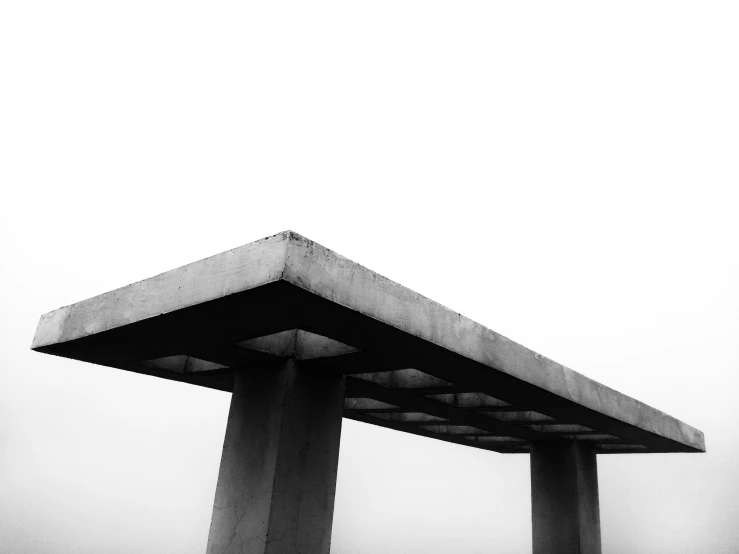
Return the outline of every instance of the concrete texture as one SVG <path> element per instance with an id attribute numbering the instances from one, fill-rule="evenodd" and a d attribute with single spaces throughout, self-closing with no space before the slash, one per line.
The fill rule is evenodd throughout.
<path id="1" fill-rule="evenodd" d="M 232 390 L 234 370 L 278 365 L 292 355 L 314 370 L 346 375 L 347 399 L 369 399 L 393 405 L 386 413 L 422 412 L 446 420 L 431 428 L 398 418 L 376 417 L 381 411 L 346 406 L 344 416 L 399 430 L 499 452 L 529 453 L 531 442 L 575 438 L 594 445 L 597 453 L 654 452 L 704 452 L 703 433 L 647 405 L 593 381 L 498 334 L 291 231 L 285 232 L 55 311 L 42 317 L 32 346 L 35 350 L 223 390 Z M 474 275 L 460 276 L 460 286 L 477 286 L 487 302 L 495 298 Z"/>
<path id="2" fill-rule="evenodd" d="M 531 450 L 532 525 L 534 554 L 601 554 L 601 544 L 596 455 L 592 445 L 574 440 L 543 443 L 534 443 Z"/>
<path id="3" fill-rule="evenodd" d="M 243 370 L 236 373 L 217 487 L 207 552 L 211 554 L 292 554 L 296 553 L 329 554 L 344 394 L 343 377 L 338 375 L 322 375 L 299 367 L 298 362 L 289 360 L 275 368 Z"/>
<path id="4" fill-rule="evenodd" d="M 533 543 L 535 554 L 596 553 L 601 552 L 596 453 L 703 452 L 703 433 L 655 409 L 593 381 L 522 346 L 289 230 L 268 238 L 46 314 L 40 319 L 32 349 L 144 374 L 233 392 L 208 543 L 209 554 L 247 554 L 329 553 L 342 416 L 376 425 L 490 451 L 531 454 Z M 472 275 L 460 278 L 460 286 L 476 286 Z"/>

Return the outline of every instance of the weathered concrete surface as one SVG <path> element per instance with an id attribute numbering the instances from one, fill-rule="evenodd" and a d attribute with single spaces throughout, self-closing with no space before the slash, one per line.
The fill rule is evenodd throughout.
<path id="1" fill-rule="evenodd" d="M 663 413 L 592 380 L 518 344 L 471 320 L 431 300 L 369 270 L 303 237 L 297 237 L 288 244 L 285 270 L 282 278 L 306 290 L 456 353 L 528 383 L 584 407 L 679 442 L 699 450 L 705 450 L 702 433 Z"/>
<path id="2" fill-rule="evenodd" d="M 592 446 L 580 441 L 570 440 L 544 443 L 533 443 L 531 451 L 532 525 L 534 554 L 601 554 L 600 523 L 596 455 Z"/>
<path id="3" fill-rule="evenodd" d="M 199 261 L 156 276 L 51 312 L 41 317 L 32 345 L 33 349 L 81 338 L 164 314 L 173 312 L 260 286 L 280 279 L 284 270 L 289 234 L 283 233 Z"/>
<path id="4" fill-rule="evenodd" d="M 505 436 L 532 441 L 558 439 L 578 433 L 587 433 L 599 452 L 704 452 L 703 433 L 655 409 L 593 381 L 506 338 L 295 233 L 288 231 L 47 314 L 41 318 L 33 344 L 35 350 L 151 375 L 231 391 L 232 370 L 280 364 L 287 354 L 282 333 L 301 329 L 306 337 L 320 336 L 349 348 L 337 349 L 334 343 L 308 340 L 303 357 L 310 367 L 330 373 L 355 374 L 351 397 L 369 397 L 398 406 L 400 411 L 418 411 L 419 400 L 434 415 L 448 414 L 450 425 L 472 425 Z M 528 443 L 505 446 L 437 433 L 391 419 L 378 418 L 360 410 L 348 409 L 345 416 L 396 429 L 501 452 L 529 452 Z M 459 285 L 477 287 L 494 302 L 494 293 L 474 275 L 461 276 Z M 561 425 L 530 427 L 544 416 Z M 518 412 L 519 422 L 500 414 L 506 411 Z"/>
<path id="5" fill-rule="evenodd" d="M 297 362 L 289 360 L 279 367 L 259 370 L 241 370 L 236 376 L 221 462 L 207 552 L 213 554 L 292 554 L 296 553 L 329 554 L 343 404 L 343 377 L 322 375 L 300 368 Z"/>

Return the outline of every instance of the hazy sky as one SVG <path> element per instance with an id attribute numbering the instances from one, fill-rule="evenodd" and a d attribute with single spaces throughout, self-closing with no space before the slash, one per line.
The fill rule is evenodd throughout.
<path id="1" fill-rule="evenodd" d="M 42 554 L 203 554 L 205 547 L 229 400 L 229 394 L 30 352 L 37 317 L 51 310 L 290 228 L 555 360 L 705 431 L 708 454 L 598 456 L 604 553 L 739 553 L 739 408 L 739 221 L 739 10 L 735 2 L 510 2 L 470 1 L 273 2 L 137 1 L 121 2 L 6 0 L 0 3 L 0 289 L 0 552 Z M 499 455 L 344 420 L 332 554 L 531 552 L 529 457 Z"/>

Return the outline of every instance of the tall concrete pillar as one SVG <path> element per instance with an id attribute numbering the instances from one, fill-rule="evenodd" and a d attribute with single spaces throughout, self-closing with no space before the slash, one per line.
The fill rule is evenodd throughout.
<path id="1" fill-rule="evenodd" d="M 531 469 L 533 554 L 601 554 L 601 546 L 596 455 L 592 446 L 581 441 L 571 440 L 532 443 L 531 451 Z"/>
<path id="2" fill-rule="evenodd" d="M 236 376 L 221 462 L 207 549 L 208 554 L 329 554 L 344 395 L 343 376 L 328 376 L 302 369 L 293 359 L 277 368 L 239 371 Z"/>

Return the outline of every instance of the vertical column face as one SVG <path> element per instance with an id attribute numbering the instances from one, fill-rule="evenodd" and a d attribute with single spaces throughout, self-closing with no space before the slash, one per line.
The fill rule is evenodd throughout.
<path id="1" fill-rule="evenodd" d="M 531 446 L 531 469 L 533 554 L 601 554 L 601 545 L 596 455 L 592 446 L 580 441 L 569 440 L 535 443 Z"/>
<path id="2" fill-rule="evenodd" d="M 207 550 L 208 554 L 246 554 L 329 553 L 344 394 L 343 376 L 325 376 L 302 369 L 292 359 L 279 368 L 241 371 L 236 376 L 221 462 Z"/>

